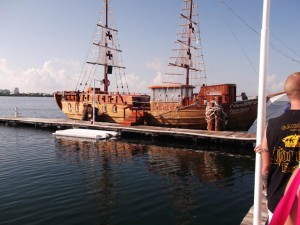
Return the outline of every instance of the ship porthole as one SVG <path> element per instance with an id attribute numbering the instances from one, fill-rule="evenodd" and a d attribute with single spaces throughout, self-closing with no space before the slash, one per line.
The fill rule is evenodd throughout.
<path id="1" fill-rule="evenodd" d="M 71 103 L 68 103 L 68 111 L 71 112 L 72 110 L 72 108 Z"/>
<path id="2" fill-rule="evenodd" d="M 75 103 L 75 108 L 76 112 L 79 112 L 79 104 L 77 103 Z"/>

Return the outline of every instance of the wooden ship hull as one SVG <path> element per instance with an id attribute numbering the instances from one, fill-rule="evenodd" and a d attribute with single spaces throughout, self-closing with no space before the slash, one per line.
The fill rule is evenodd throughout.
<path id="1" fill-rule="evenodd" d="M 148 125 L 157 126 L 174 127 L 179 128 L 196 129 L 207 130 L 209 125 L 207 120 L 206 111 L 206 105 L 199 106 L 193 105 L 167 111 L 159 111 L 155 110 L 151 111 L 147 111 L 145 115 L 145 123 Z M 247 131 L 252 125 L 256 119 L 257 115 L 257 99 L 251 100 L 236 102 L 229 104 L 223 105 L 223 111 L 227 116 L 226 121 L 220 121 L 221 125 L 221 128 L 211 128 L 211 130 L 222 130 L 243 131 Z M 214 122 L 215 127 L 217 122 Z"/>
<path id="2" fill-rule="evenodd" d="M 161 101 L 157 99 L 152 100 L 150 104 L 151 110 L 147 111 L 145 117 L 145 123 L 149 125 L 195 129 L 212 130 L 224 130 L 247 131 L 252 125 L 256 119 L 257 115 L 257 99 L 236 101 L 236 88 L 235 84 L 224 84 L 220 85 L 202 86 L 200 92 L 192 97 L 187 98 L 180 102 L 176 101 Z M 183 92 L 187 88 L 183 85 L 171 86 L 157 86 L 151 87 L 153 91 L 153 96 L 157 96 L 156 92 L 166 89 L 171 90 L 169 89 L 177 90 L 172 92 Z M 191 85 L 189 88 L 193 88 Z"/>
<path id="3" fill-rule="evenodd" d="M 149 104 L 150 96 L 146 95 L 136 94 L 129 94 L 131 95 L 112 93 L 100 93 L 99 91 L 95 91 L 95 99 L 93 100 L 94 93 L 91 87 L 87 92 L 76 92 L 72 91 L 66 92 L 58 92 L 54 93 L 55 100 L 58 106 L 69 119 L 91 121 L 100 122 L 118 123 L 124 125 L 133 125 L 144 124 L 144 114 L 145 110 L 149 109 Z"/>

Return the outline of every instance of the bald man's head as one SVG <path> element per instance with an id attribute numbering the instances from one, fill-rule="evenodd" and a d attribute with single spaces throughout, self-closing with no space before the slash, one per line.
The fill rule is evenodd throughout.
<path id="1" fill-rule="evenodd" d="M 288 98 L 291 100 L 299 100 L 300 102 L 300 72 L 295 72 L 287 78 L 284 85 L 284 89 Z"/>

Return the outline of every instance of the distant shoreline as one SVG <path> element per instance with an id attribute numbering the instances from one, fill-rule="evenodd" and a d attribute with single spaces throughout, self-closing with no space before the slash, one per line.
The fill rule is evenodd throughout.
<path id="1" fill-rule="evenodd" d="M 25 93 L 21 94 L 0 94 L 0 97 L 3 97 L 1 96 L 6 97 L 51 97 L 55 96 L 53 94 L 37 93 Z"/>

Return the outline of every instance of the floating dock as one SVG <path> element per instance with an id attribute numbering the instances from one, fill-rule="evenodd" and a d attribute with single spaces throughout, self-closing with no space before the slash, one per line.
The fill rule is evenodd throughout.
<path id="1" fill-rule="evenodd" d="M 177 143 L 196 145 L 206 145 L 210 143 L 218 144 L 221 143 L 223 148 L 226 145 L 239 145 L 244 147 L 247 146 L 253 149 L 253 145 L 257 139 L 255 133 L 226 131 L 214 131 L 200 130 L 176 128 L 160 127 L 142 125 L 136 126 L 124 126 L 114 123 L 95 122 L 95 125 L 88 121 L 78 121 L 67 119 L 32 118 L 20 117 L 0 117 L 0 124 L 14 126 L 29 126 L 37 128 L 47 128 L 55 131 L 58 130 L 74 128 L 79 128 L 101 130 L 118 132 L 121 138 L 130 139 L 157 141 L 172 143 L 173 141 Z"/>

